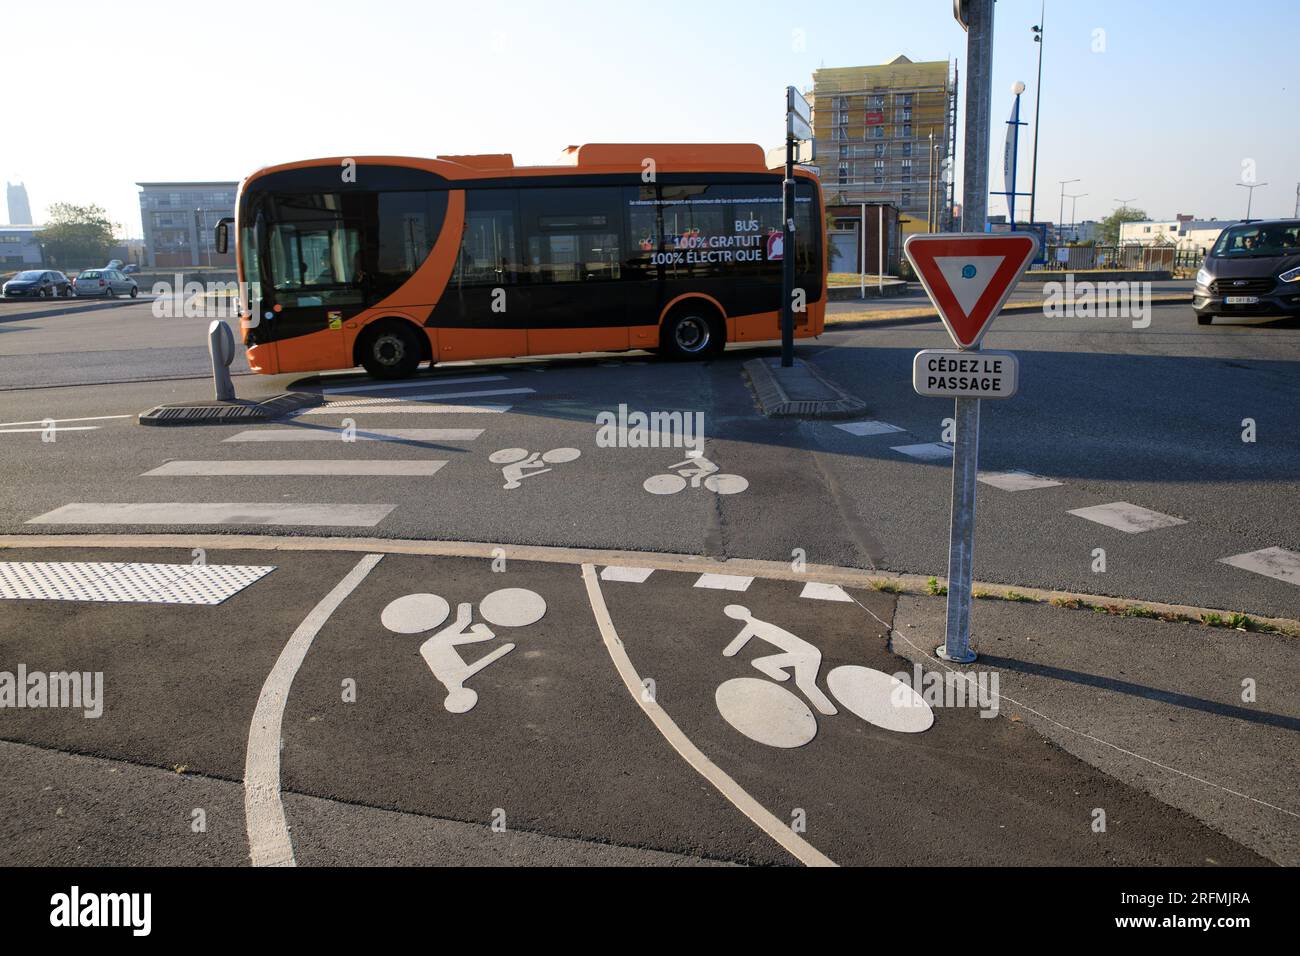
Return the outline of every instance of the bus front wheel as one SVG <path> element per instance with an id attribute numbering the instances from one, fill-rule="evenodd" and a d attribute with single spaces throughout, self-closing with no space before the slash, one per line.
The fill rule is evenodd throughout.
<path id="1" fill-rule="evenodd" d="M 400 321 L 384 321 L 371 326 L 364 334 L 360 349 L 360 363 L 372 377 L 379 379 L 397 379 L 412 376 L 416 371 L 423 356 L 416 330 L 408 323 Z"/>
<path id="2" fill-rule="evenodd" d="M 665 321 L 661 332 L 660 347 L 662 354 L 675 359 L 691 359 L 710 358 L 720 353 L 725 345 L 725 327 L 707 308 L 685 307 L 674 312 Z"/>

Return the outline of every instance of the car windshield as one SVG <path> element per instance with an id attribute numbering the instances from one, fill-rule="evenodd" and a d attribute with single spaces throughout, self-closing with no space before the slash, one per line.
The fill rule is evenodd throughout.
<path id="1" fill-rule="evenodd" d="M 87 271 L 79 274 L 78 278 L 96 279 L 101 277 L 101 273 L 98 271 Z"/>
<path id="2" fill-rule="evenodd" d="M 29 281 L 39 279 L 43 273 L 39 271 L 29 271 L 31 270 L 18 273 L 15 277 L 15 279 Z"/>
<path id="3" fill-rule="evenodd" d="M 1262 223 L 1236 226 L 1223 231 L 1215 245 L 1211 255 L 1217 257 L 1250 258 L 1273 257 L 1300 253 L 1300 222 Z"/>

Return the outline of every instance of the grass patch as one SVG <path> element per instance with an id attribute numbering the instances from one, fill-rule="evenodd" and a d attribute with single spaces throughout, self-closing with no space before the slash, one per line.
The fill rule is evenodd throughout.
<path id="1" fill-rule="evenodd" d="M 872 589 L 878 592 L 893 594 L 900 594 L 904 593 L 903 588 L 890 580 L 873 579 L 869 582 Z"/>
<path id="2" fill-rule="evenodd" d="M 1003 596 L 1005 600 L 1016 603 L 1037 603 L 1036 599 L 1013 590 L 1009 590 Z"/>
<path id="3" fill-rule="evenodd" d="M 948 588 L 944 585 L 940 585 L 936 576 L 930 576 L 927 581 L 926 588 L 927 593 L 933 596 L 946 596 L 948 592 Z"/>

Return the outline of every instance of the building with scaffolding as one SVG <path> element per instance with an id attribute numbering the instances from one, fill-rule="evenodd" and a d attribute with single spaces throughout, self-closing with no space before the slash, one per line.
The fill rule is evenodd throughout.
<path id="1" fill-rule="evenodd" d="M 815 152 L 827 205 L 888 205 L 898 207 L 904 232 L 952 231 L 953 189 L 951 163 L 955 150 L 957 75 L 948 61 L 914 62 L 902 55 L 884 65 L 818 69 L 815 73 L 812 95 Z"/>

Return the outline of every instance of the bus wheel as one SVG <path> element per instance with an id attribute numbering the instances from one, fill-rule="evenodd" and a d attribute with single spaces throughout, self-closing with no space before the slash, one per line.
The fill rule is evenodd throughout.
<path id="1" fill-rule="evenodd" d="M 375 324 L 365 333 L 360 349 L 361 364 L 372 377 L 379 379 L 396 379 L 408 377 L 415 373 L 422 358 L 421 346 L 415 329 L 404 321 L 388 321 Z"/>
<path id="2" fill-rule="evenodd" d="M 661 332 L 660 347 L 663 354 L 673 359 L 688 359 L 709 358 L 721 352 L 725 343 L 721 325 L 707 308 L 692 307 L 688 306 L 673 313 L 665 321 Z"/>

